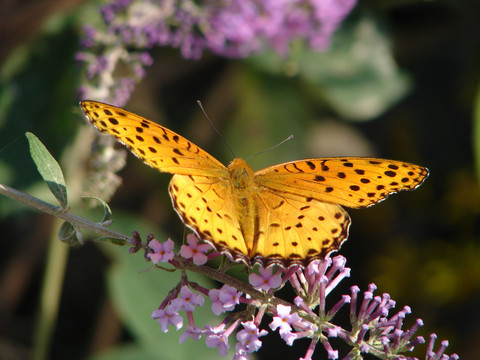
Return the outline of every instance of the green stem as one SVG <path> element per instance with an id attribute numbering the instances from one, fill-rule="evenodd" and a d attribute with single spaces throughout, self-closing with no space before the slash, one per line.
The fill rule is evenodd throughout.
<path id="1" fill-rule="evenodd" d="M 61 221 L 57 219 L 54 224 L 49 241 L 45 272 L 43 278 L 43 284 L 38 312 L 38 318 L 35 325 L 33 348 L 33 360 L 43 360 L 47 358 L 50 342 L 56 323 L 60 298 L 64 276 L 68 252 L 68 247 L 59 241 L 56 235 L 61 225 Z"/>
<path id="2" fill-rule="evenodd" d="M 0 194 L 4 195 L 23 204 L 54 216 L 69 222 L 80 227 L 110 238 L 119 239 L 129 242 L 131 238 L 127 236 L 85 219 L 71 213 L 67 209 L 63 209 L 59 206 L 55 206 L 37 198 L 5 185 L 0 184 Z"/>

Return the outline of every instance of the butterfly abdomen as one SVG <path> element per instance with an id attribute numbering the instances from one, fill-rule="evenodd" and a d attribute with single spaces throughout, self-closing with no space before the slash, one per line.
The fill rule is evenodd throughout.
<path id="1" fill-rule="evenodd" d="M 255 219 L 257 216 L 257 206 L 254 194 L 256 190 L 253 171 L 249 165 L 242 159 L 236 158 L 229 164 L 228 169 L 230 176 L 229 180 L 232 186 L 233 192 L 233 197 L 235 200 L 235 210 L 238 215 L 242 234 L 246 244 L 247 249 L 251 252 L 254 248 L 255 230 Z"/>

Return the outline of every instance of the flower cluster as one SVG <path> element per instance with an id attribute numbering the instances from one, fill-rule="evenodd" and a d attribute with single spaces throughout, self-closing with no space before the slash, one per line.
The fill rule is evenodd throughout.
<path id="1" fill-rule="evenodd" d="M 287 54 L 291 43 L 297 39 L 304 39 L 313 50 L 325 50 L 329 45 L 331 36 L 350 12 L 357 0 L 271 0 L 267 1 L 249 0 L 213 0 L 198 2 L 190 0 L 115 0 L 103 7 L 102 12 L 104 26 L 96 28 L 90 25 L 85 27 L 82 43 L 84 50 L 78 54 L 77 58 L 86 64 L 86 76 L 89 81 L 80 88 L 81 98 L 91 98 L 123 106 L 128 99 L 136 81 L 145 76 L 145 66 L 151 65 L 152 59 L 146 50 L 159 46 L 167 46 L 179 48 L 184 58 L 199 59 L 204 50 L 229 58 L 241 58 L 270 49 L 282 55 Z M 115 79 L 115 72 L 120 65 L 131 74 Z"/>
<path id="2" fill-rule="evenodd" d="M 319 343 L 326 351 L 329 359 L 339 359 L 341 354 L 330 344 L 330 339 L 337 338 L 348 344 L 351 349 L 348 353 L 341 355 L 343 359 L 361 358 L 362 354 L 368 354 L 380 358 L 415 359 L 404 354 L 413 350 L 417 345 L 425 343 L 425 338 L 414 335 L 424 323 L 419 319 L 408 329 L 403 329 L 403 322 L 406 316 L 412 312 L 408 305 L 395 313 L 391 314 L 396 304 L 386 292 L 381 296 L 375 295 L 376 286 L 372 283 L 360 298 L 360 287 L 352 286 L 349 293 L 344 295 L 329 309 L 326 305 L 326 298 L 341 281 L 350 275 L 350 269 L 345 267 L 346 259 L 340 256 L 312 262 L 304 269 L 297 266 L 285 270 L 273 267 L 259 269 L 249 274 L 249 284 L 241 283 L 218 269 L 215 278 L 225 283 L 220 289 L 208 289 L 196 283 L 190 282 L 184 272 L 178 285 L 172 289 L 157 310 L 153 311 L 152 318 L 158 321 L 162 331 L 167 332 L 171 326 L 178 331 L 184 326 L 184 313 L 188 323 L 180 337 L 180 344 L 190 337 L 195 340 L 204 339 L 207 347 L 216 349 L 225 357 L 230 349 L 230 342 L 235 342 L 233 360 L 248 360 L 250 354 L 259 350 L 262 345 L 261 337 L 269 334 L 268 329 L 262 329 L 258 326 L 266 316 L 270 316 L 269 330 L 277 332 L 289 347 L 297 340 L 304 338 L 310 339 L 310 345 L 301 360 L 310 360 Z M 156 264 L 160 262 L 168 263 L 181 270 L 200 270 L 207 260 L 219 255 L 209 245 L 203 244 L 192 234 L 187 237 L 188 245 L 183 245 L 179 255 L 174 254 L 172 240 L 161 243 L 150 237 L 146 249 L 146 257 Z M 208 324 L 201 328 L 194 322 L 194 309 L 203 305 L 207 296 L 211 302 L 211 310 L 216 315 L 231 312 L 242 304 L 241 310 L 229 314 L 216 326 Z M 438 349 L 434 350 L 436 335 L 431 333 L 426 352 L 426 360 L 455 360 L 460 358 L 455 354 L 449 356 L 443 353 L 448 345 L 448 341 L 443 341 Z M 274 293 L 288 283 L 297 295 L 292 304 L 276 297 Z M 335 324 L 334 317 L 342 308 L 350 312 L 350 326 L 346 328 Z M 136 236 L 135 246 L 140 245 Z"/>

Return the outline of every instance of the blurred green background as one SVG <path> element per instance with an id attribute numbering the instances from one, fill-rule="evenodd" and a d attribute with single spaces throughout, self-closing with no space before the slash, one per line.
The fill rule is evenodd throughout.
<path id="1" fill-rule="evenodd" d="M 464 359 L 477 359 L 480 334 L 480 202 L 478 180 L 480 145 L 480 3 L 476 1 L 373 0 L 360 2 L 334 38 L 332 49 L 326 53 L 312 53 L 296 43 L 288 60 L 267 53 L 244 60 L 226 60 L 206 53 L 200 61 L 184 61 L 176 50 L 164 48 L 153 51 L 155 61 L 126 108 L 177 131 L 227 164 L 233 157 L 205 119 L 195 101 L 200 98 L 208 114 L 240 158 L 262 151 L 294 133 L 293 140 L 248 162 L 255 170 L 278 163 L 302 158 L 343 155 L 384 157 L 428 166 L 431 176 L 417 191 L 399 194 L 370 209 L 350 211 L 352 222 L 350 237 L 341 250 L 353 272 L 330 297 L 332 304 L 355 283 L 364 291 L 371 281 L 378 285 L 378 294 L 388 292 L 397 302 L 397 310 L 408 304 L 414 312 L 405 321 L 407 329 L 419 317 L 426 323 L 417 334 L 427 338 L 432 331 L 451 342 L 447 354 L 456 352 Z M 53 202 L 29 155 L 25 132 L 35 133 L 60 162 L 66 174 L 71 211 L 100 222 L 99 212 L 89 210 L 79 199 L 88 164 L 93 130 L 85 123 L 77 105 L 76 89 L 82 79 L 81 69 L 74 59 L 83 24 L 91 20 L 99 4 L 85 1 L 32 0 L 0 3 L 0 182 Z M 58 314 L 49 353 L 49 359 L 122 359 L 219 358 L 216 349 L 207 349 L 202 341 L 177 345 L 179 333 L 163 334 L 149 315 L 179 279 L 179 275 L 138 271 L 149 267 L 140 254 L 128 256 L 127 249 L 90 243 L 69 249 Z M 63 265 L 46 258 L 49 242 L 55 241 L 58 222 L 1 196 L 0 201 L 0 224 L 2 243 L 0 258 L 0 359 L 30 359 L 36 332 L 43 273 L 48 263 L 63 277 Z M 161 241 L 170 235 L 179 242 L 183 234 L 182 224 L 172 209 L 167 187 L 170 176 L 156 172 L 129 154 L 127 166 L 119 173 L 124 181 L 110 202 L 114 217 L 112 228 L 128 234 L 137 229 L 143 237 L 153 231 Z M 307 342 L 288 347 L 272 334 L 264 338 L 258 358 L 296 359 L 304 355 Z M 221 322 L 209 314 L 208 300 L 198 324 Z M 319 346 L 315 359 L 327 356 Z M 209 280 L 197 279 L 206 286 Z"/>

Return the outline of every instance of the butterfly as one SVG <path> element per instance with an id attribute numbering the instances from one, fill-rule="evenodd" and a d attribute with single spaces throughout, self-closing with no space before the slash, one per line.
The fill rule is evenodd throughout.
<path id="1" fill-rule="evenodd" d="M 287 267 L 295 265 L 306 266 L 314 259 L 322 259 L 331 252 L 338 250 L 347 238 L 351 219 L 342 206 L 353 208 L 363 208 L 371 206 L 400 191 L 417 189 L 430 174 L 427 168 L 400 161 L 363 157 L 346 157 L 316 158 L 293 161 L 276 165 L 254 172 L 244 160 L 236 158 L 227 166 L 187 139 L 160 125 L 123 109 L 95 101 L 82 101 L 80 105 L 87 118 L 100 132 L 109 134 L 128 147 L 138 158 L 159 171 L 174 174 L 168 187 L 173 207 L 185 224 L 195 232 L 200 239 L 213 245 L 217 251 L 227 256 L 230 260 L 251 265 L 259 263 L 266 267 L 275 264 Z"/>

